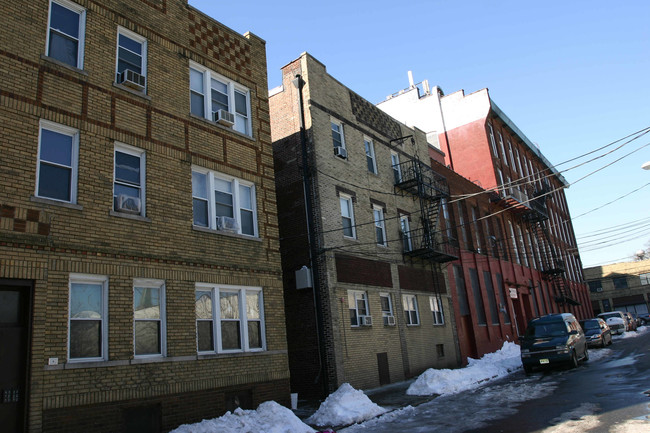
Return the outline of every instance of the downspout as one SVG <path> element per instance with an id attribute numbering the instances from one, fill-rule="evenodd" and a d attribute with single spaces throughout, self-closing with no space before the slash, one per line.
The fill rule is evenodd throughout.
<path id="1" fill-rule="evenodd" d="M 305 128 L 305 121 L 303 97 L 303 88 L 305 83 L 300 74 L 297 74 L 292 81 L 293 85 L 298 89 L 298 102 L 300 114 L 299 119 L 303 174 L 303 183 L 309 247 L 309 261 L 312 272 L 313 292 L 316 320 L 318 344 L 319 373 L 315 380 L 315 384 L 321 379 L 323 387 L 323 392 L 325 396 L 329 395 L 329 379 L 327 375 L 327 365 L 326 350 L 323 326 L 322 303 L 320 288 L 320 284 L 319 269 L 314 258 L 319 254 L 315 250 L 317 243 L 315 230 L 311 230 L 314 228 L 311 178 L 308 165 L 307 144 Z"/>
<path id="2" fill-rule="evenodd" d="M 449 166 L 453 172 L 454 168 L 453 159 L 450 147 L 449 139 L 441 103 L 441 94 L 442 92 L 440 88 L 436 86 L 436 95 L 439 107 L 440 116 L 442 124 L 444 134 L 447 153 L 449 160 Z"/>

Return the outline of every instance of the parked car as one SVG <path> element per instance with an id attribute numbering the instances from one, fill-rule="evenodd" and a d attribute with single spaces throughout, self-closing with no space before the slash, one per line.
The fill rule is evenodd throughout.
<path id="1" fill-rule="evenodd" d="M 640 313 L 639 312 L 638 317 L 641 321 L 643 325 L 648 325 L 646 324 L 650 323 L 650 313 Z"/>
<path id="2" fill-rule="evenodd" d="M 644 323 L 637 313 L 631 312 L 630 313 L 636 322 L 636 326 L 637 328 L 644 325 Z"/>
<path id="3" fill-rule="evenodd" d="M 579 321 L 579 322 L 585 334 L 587 341 L 588 347 L 605 347 L 612 344 L 612 336 L 611 329 L 603 319 L 599 318 L 591 318 Z"/>
<path id="4" fill-rule="evenodd" d="M 586 338 L 583 330 L 574 316 L 569 313 L 547 315 L 531 320 L 528 324 L 524 335 L 519 337 L 521 350 L 521 357 L 524 370 L 527 374 L 537 367 L 544 367 L 564 364 L 568 364 L 571 369 L 578 366 L 579 361 L 586 361 L 589 357 Z"/>
<path id="5" fill-rule="evenodd" d="M 627 329 L 627 322 L 625 317 L 622 312 L 618 311 L 613 311 L 609 312 L 598 314 L 598 317 L 606 321 L 612 332 L 620 335 L 624 333 Z"/>
<path id="6" fill-rule="evenodd" d="M 628 321 L 629 332 L 630 331 L 636 331 L 637 327 L 637 323 L 635 318 L 634 318 L 630 312 L 624 312 L 623 314 L 625 315 Z"/>

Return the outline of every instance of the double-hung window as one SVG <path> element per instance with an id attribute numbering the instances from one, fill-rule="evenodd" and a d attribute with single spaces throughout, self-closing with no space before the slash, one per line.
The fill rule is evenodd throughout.
<path id="1" fill-rule="evenodd" d="M 372 140 L 368 137 L 364 137 L 364 144 L 367 162 L 367 168 L 370 173 L 377 174 L 377 171 L 375 155 L 374 144 Z"/>
<path id="2" fill-rule="evenodd" d="M 256 213 L 255 187 L 252 183 L 219 173 L 210 171 L 199 167 L 194 167 L 192 173 L 193 207 L 193 221 L 195 226 L 205 227 L 210 229 L 236 233 L 251 236 L 258 237 Z"/>
<path id="3" fill-rule="evenodd" d="M 70 274 L 69 289 L 68 359 L 72 361 L 101 361 L 107 359 L 108 348 L 107 343 L 108 339 L 107 324 L 108 277 L 104 276 L 77 274 Z"/>
<path id="4" fill-rule="evenodd" d="M 355 238 L 355 227 L 353 206 L 353 202 L 352 197 L 341 194 L 340 197 L 340 205 L 342 221 L 343 233 L 344 237 Z"/>
<path id="5" fill-rule="evenodd" d="M 382 207 L 373 204 L 373 213 L 374 221 L 376 236 L 376 241 L 378 245 L 385 246 L 387 242 L 386 235 L 384 216 L 384 211 Z"/>
<path id="6" fill-rule="evenodd" d="M 214 286 L 203 284 L 197 284 L 195 294 L 197 338 L 197 349 L 199 353 L 262 351 L 266 348 L 262 289 L 253 287 L 229 286 Z"/>
<path id="7" fill-rule="evenodd" d="M 342 123 L 331 119 L 331 132 L 333 145 L 334 149 L 339 148 L 345 149 L 345 141 L 344 136 L 343 127 Z"/>
<path id="8" fill-rule="evenodd" d="M 75 3 L 64 0 L 50 1 L 49 20 L 46 51 L 48 56 L 61 62 L 79 69 L 83 69 L 84 45 L 85 19 L 85 9 Z"/>
<path id="9" fill-rule="evenodd" d="M 391 152 L 391 164 L 393 172 L 394 178 L 394 183 L 399 184 L 402 180 L 402 176 L 400 164 L 399 154 L 395 152 Z"/>
<path id="10" fill-rule="evenodd" d="M 212 120 L 228 126 L 232 126 L 235 130 L 245 135 L 252 136 L 250 100 L 250 90 L 243 86 L 198 64 L 190 62 L 190 110 L 192 114 Z"/>
<path id="11" fill-rule="evenodd" d="M 511 141 L 508 138 L 507 142 L 509 155 L 512 168 L 516 173 L 517 168 L 514 155 Z"/>
<path id="12" fill-rule="evenodd" d="M 403 250 L 406 252 L 409 252 L 413 250 L 412 240 L 411 236 L 409 219 L 409 215 L 400 215 L 400 229 L 402 237 Z"/>
<path id="13" fill-rule="evenodd" d="M 643 273 L 639 275 L 641 285 L 649 285 L 650 283 L 650 273 Z"/>
<path id="14" fill-rule="evenodd" d="M 500 147 L 502 155 L 503 158 L 502 158 L 506 166 L 508 165 L 508 159 L 506 153 L 503 139 L 502 135 L 498 130 L 497 133 L 497 137 Z"/>
<path id="15" fill-rule="evenodd" d="M 488 132 L 489 138 L 493 153 L 494 157 L 498 158 L 499 156 L 497 150 L 494 134 L 493 128 L 491 124 L 487 122 Z"/>
<path id="16" fill-rule="evenodd" d="M 392 302 L 392 298 L 390 293 L 379 293 L 380 299 L 383 322 L 384 326 L 395 326 L 395 319 L 394 315 Z"/>
<path id="17" fill-rule="evenodd" d="M 417 299 L 416 295 L 402 295 L 402 302 L 404 310 L 406 322 L 407 325 L 419 325 L 419 315 L 417 305 Z"/>
<path id="18" fill-rule="evenodd" d="M 165 286 L 163 281 L 157 280 L 152 280 L 136 279 L 134 282 L 134 353 L 136 357 L 141 356 L 165 356 L 166 333 L 165 320 Z"/>
<path id="19" fill-rule="evenodd" d="M 433 319 L 433 325 L 444 325 L 444 316 L 442 300 L 440 296 L 436 295 L 437 296 L 430 296 L 429 298 L 430 308 L 432 313 Z"/>
<path id="20" fill-rule="evenodd" d="M 368 306 L 367 294 L 363 291 L 348 290 L 348 300 L 350 316 L 350 322 L 353 327 L 365 325 L 372 323 L 365 319 L 370 316 Z"/>
<path id="21" fill-rule="evenodd" d="M 71 203 L 76 203 L 77 187 L 77 182 L 79 135 L 77 130 L 47 121 L 41 120 L 40 125 L 36 196 Z"/>
<path id="22" fill-rule="evenodd" d="M 141 215 L 145 215 L 144 205 L 145 203 L 145 154 L 143 150 L 122 144 L 116 144 L 114 154 L 114 188 L 113 192 L 114 210 L 117 211 Z"/>
<path id="23" fill-rule="evenodd" d="M 146 88 L 146 80 L 147 43 L 146 39 L 134 33 L 119 27 L 117 38 L 116 75 L 116 82 L 136 89 L 144 92 Z"/>

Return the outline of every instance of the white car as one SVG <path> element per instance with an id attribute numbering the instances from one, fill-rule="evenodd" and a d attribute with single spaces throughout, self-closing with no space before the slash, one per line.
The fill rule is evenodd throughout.
<path id="1" fill-rule="evenodd" d="M 610 327 L 612 334 L 623 334 L 626 330 L 626 321 L 622 313 L 618 311 L 608 312 L 599 314 L 598 317 L 599 317 L 606 321 L 607 325 Z"/>

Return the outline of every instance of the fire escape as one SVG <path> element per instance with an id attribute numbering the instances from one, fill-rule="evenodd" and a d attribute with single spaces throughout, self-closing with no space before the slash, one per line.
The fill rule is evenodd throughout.
<path id="1" fill-rule="evenodd" d="M 563 260 L 559 259 L 556 251 L 552 245 L 550 239 L 549 231 L 546 223 L 549 219 L 546 201 L 547 194 L 550 190 L 550 186 L 544 181 L 543 187 L 531 194 L 532 198 L 528 202 L 529 211 L 523 214 L 523 218 L 528 222 L 534 237 L 541 248 L 540 252 L 543 263 L 540 264 L 544 276 L 549 285 L 554 288 L 555 296 L 555 301 L 559 304 L 581 305 L 578 301 L 572 297 L 570 289 L 565 276 L 566 269 Z"/>
<path id="2" fill-rule="evenodd" d="M 416 159 L 411 159 L 393 166 L 395 177 L 394 187 L 404 193 L 410 194 L 419 201 L 420 209 L 420 228 L 410 228 L 402 233 L 403 239 L 403 255 L 439 264 L 455 260 L 459 257 L 458 247 L 452 239 L 448 238 L 444 231 L 438 229 L 442 203 L 442 199 L 449 197 L 449 187 L 445 178 L 435 172 L 428 166 Z"/>

